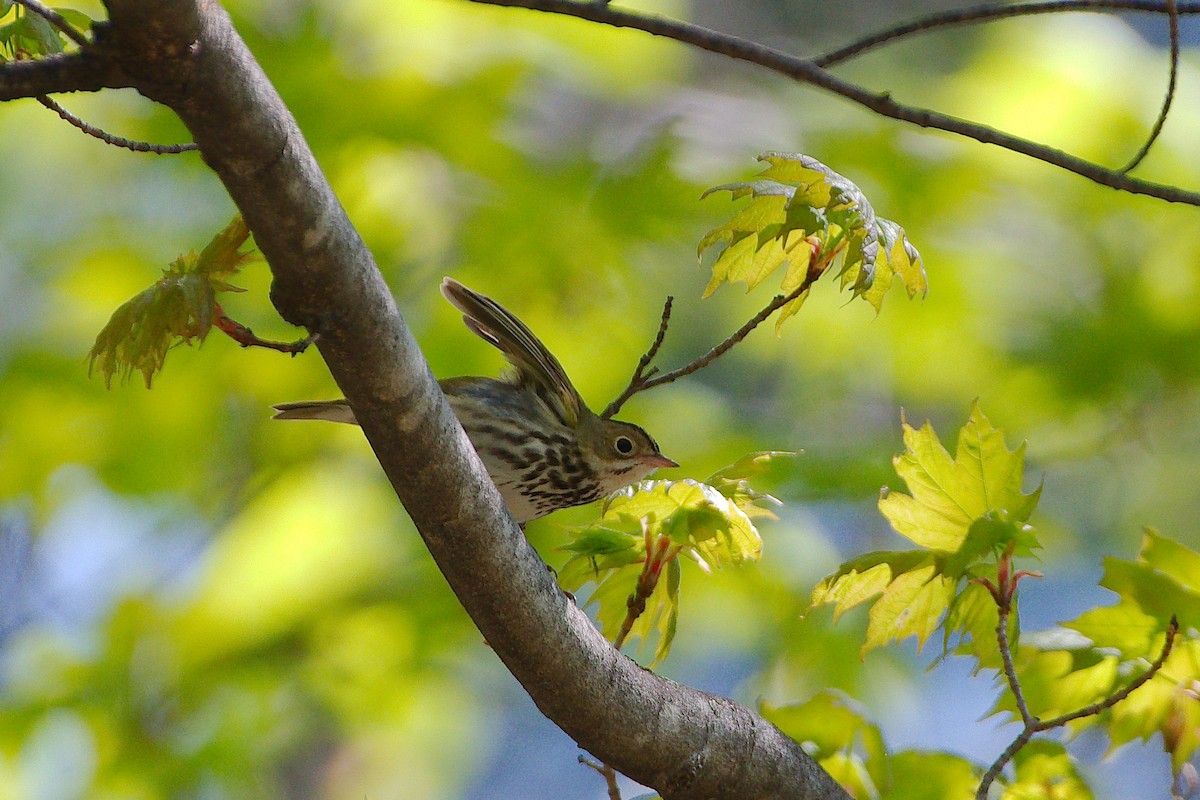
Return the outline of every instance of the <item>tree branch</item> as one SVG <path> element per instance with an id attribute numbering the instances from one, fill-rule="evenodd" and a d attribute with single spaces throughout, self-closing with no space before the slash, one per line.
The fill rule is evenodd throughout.
<path id="1" fill-rule="evenodd" d="M 16 3 L 41 16 L 61 31 L 81 47 L 85 47 L 90 44 L 87 38 L 68 23 L 59 13 L 35 0 L 15 0 Z"/>
<path id="2" fill-rule="evenodd" d="M 976 793 L 976 800 L 987 800 L 990 787 L 1006 766 L 1035 734 L 1061 727 L 1075 720 L 1098 714 L 1122 701 L 1160 671 L 1171 653 L 1178 630 L 1178 620 L 1173 616 L 1166 630 L 1164 645 L 1158 656 L 1144 672 L 1122 689 L 1102 701 L 1048 720 L 1039 720 L 1030 713 L 1023 697 L 1012 661 L 1005 625 L 1008 612 L 1005 604 L 1001 603 L 999 607 L 1001 622 L 997 629 L 997 638 L 1004 664 L 1004 671 L 1023 719 L 1023 729 L 983 775 Z"/>
<path id="3" fill-rule="evenodd" d="M 130 79 L 124 75 L 118 65 L 100 54 L 92 46 L 76 52 L 52 55 L 35 59 L 8 61 L 0 64 L 0 101 L 34 97 L 63 92 L 86 91 L 97 91 L 107 88 L 126 88 L 132 86 Z"/>
<path id="4" fill-rule="evenodd" d="M 695 372 L 707 366 L 740 342 L 756 327 L 771 316 L 775 311 L 804 294 L 826 270 L 810 269 L 801 285 L 785 295 L 777 295 L 771 301 L 740 328 L 706 353 L 681 367 L 660 375 L 657 368 L 645 369 L 657 351 L 665 334 L 670 313 L 670 297 L 665 307 L 659 332 L 652 347 L 641 359 L 628 386 L 617 398 L 608 405 L 601 416 L 607 418 L 617 413 L 626 401 L 639 392 L 668 383 Z"/>
<path id="5" fill-rule="evenodd" d="M 673 302 L 673 296 L 668 296 L 664 304 L 659 327 L 657 334 L 650 348 L 641 357 L 625 390 L 604 409 L 600 416 L 606 419 L 610 418 L 618 412 L 623 405 L 638 389 L 644 380 L 658 371 L 656 367 L 651 367 L 647 369 L 663 343 L 668 328 Z"/>
<path id="6" fill-rule="evenodd" d="M 981 778 L 980 784 L 975 795 L 975 800 L 987 800 L 990 787 L 1005 767 L 1015 756 L 1032 738 L 1036 732 L 1029 728 L 1024 728 L 1021 732 L 988 769 Z"/>
<path id="7" fill-rule="evenodd" d="M 1145 671 L 1123 689 L 1102 701 L 1067 714 L 1038 723 L 1035 727 L 1039 732 L 1062 726 L 1074 720 L 1098 714 L 1122 701 L 1156 675 L 1161 669 L 1170 655 L 1178 632 L 1178 620 L 1173 616 L 1167 628 L 1165 642 L 1159 655 Z"/>
<path id="8" fill-rule="evenodd" d="M 1122 10 L 1161 13 L 1169 13 L 1167 0 L 1052 0 L 1048 2 L 1036 2 L 997 6 L 993 4 L 933 13 L 908 22 L 864 37 L 837 49 L 811 59 L 812 63 L 827 68 L 844 62 L 868 51 L 914 34 L 934 31 L 942 28 L 1051 13 L 1113 10 Z M 1182 2 L 1176 4 L 1178 14 L 1200 14 L 1200 2 Z"/>
<path id="9" fill-rule="evenodd" d="M 319 169 L 294 120 L 217 3 L 206 0 L 106 0 L 122 66 L 143 93 L 177 111 L 247 221 L 274 275 L 272 298 L 284 318 L 321 335 L 316 344 L 351 406 L 384 470 L 445 577 L 494 651 L 543 711 L 587 751 L 670 800 L 737 796 L 805 800 L 845 799 L 845 792 L 794 742 L 753 712 L 731 701 L 661 679 L 617 652 L 560 590 L 512 518 L 449 407 L 371 257 Z"/>
<path id="10" fill-rule="evenodd" d="M 1030 712 L 1016 673 L 1007 632 L 1007 624 L 1010 613 L 1010 604 L 999 605 L 998 612 L 999 621 L 996 630 L 997 641 L 1002 659 L 1004 673 L 1025 727 L 1029 730 L 1038 722 Z"/>
<path id="11" fill-rule="evenodd" d="M 1168 12 L 1168 21 L 1170 48 L 1170 61 L 1168 87 L 1158 116 L 1146 141 L 1135 155 L 1121 170 L 1124 174 L 1130 172 L 1142 162 L 1159 136 L 1169 113 L 1176 90 L 1180 49 L 1179 24 L 1179 13 L 1176 0 L 1166 0 Z"/>
<path id="12" fill-rule="evenodd" d="M 582 764 L 594 770 L 604 778 L 606 785 L 609 800 L 622 800 L 617 780 L 617 775 L 615 771 L 607 765 L 597 763 L 592 761 L 584 756 L 580 756 L 578 760 Z"/>
<path id="13" fill-rule="evenodd" d="M 604 4 L 579 2 L 575 0 L 469 0 L 477 3 L 529 9 L 572 16 L 611 26 L 632 28 L 758 65 L 801 82 L 812 84 L 859 104 L 883 116 L 923 127 L 941 130 L 1013 151 L 1058 167 L 1114 189 L 1192 205 L 1200 205 L 1200 193 L 1140 179 L 1069 154 L 1061 150 L 937 111 L 896 103 L 888 92 L 876 93 L 835 76 L 815 63 L 745 39 L 665 17 L 639 14 L 610 8 Z"/>
<path id="14" fill-rule="evenodd" d="M 163 145 L 127 139 L 107 132 L 88 123 L 70 112 L 50 97 L 40 94 L 36 99 L 41 105 L 54 112 L 62 119 L 81 131 L 110 145 L 138 152 L 148 152 L 158 154 L 177 154 L 200 149 L 195 143 L 187 143 Z"/>

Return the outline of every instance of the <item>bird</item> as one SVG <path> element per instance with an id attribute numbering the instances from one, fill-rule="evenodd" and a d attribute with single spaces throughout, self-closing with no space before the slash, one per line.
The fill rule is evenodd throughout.
<path id="1" fill-rule="evenodd" d="M 647 477 L 654 469 L 680 466 L 662 453 L 654 439 L 642 428 L 634 424 L 600 417 L 590 410 L 556 358 L 521 320 L 495 301 L 446 276 L 440 286 L 443 296 L 461 312 L 468 329 L 500 350 L 514 369 L 503 378 L 457 377 L 438 381 L 442 391 L 514 518 L 522 525 L 560 509 L 590 503 Z M 358 425 L 353 409 L 345 399 L 326 401 L 296 402 L 273 405 L 276 420 L 324 420 Z"/>

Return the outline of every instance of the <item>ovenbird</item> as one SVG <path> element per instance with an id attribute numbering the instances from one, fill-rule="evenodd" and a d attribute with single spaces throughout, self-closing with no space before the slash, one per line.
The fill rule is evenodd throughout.
<path id="1" fill-rule="evenodd" d="M 656 468 L 679 466 L 661 453 L 655 441 L 640 426 L 599 417 L 587 407 L 560 364 L 525 324 L 496 302 L 447 277 L 440 286 L 444 297 L 462 312 L 468 328 L 501 351 L 516 370 L 508 378 L 462 377 L 438 381 L 454 412 L 515 519 L 522 524 L 562 508 L 586 504 L 645 477 Z M 316 419 L 357 424 L 353 410 L 345 400 L 277 404 L 275 419 Z"/>

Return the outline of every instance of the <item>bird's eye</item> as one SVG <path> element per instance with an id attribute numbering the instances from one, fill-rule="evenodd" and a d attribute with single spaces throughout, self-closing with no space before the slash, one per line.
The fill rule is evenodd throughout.
<path id="1" fill-rule="evenodd" d="M 634 450 L 634 445 L 631 439 L 625 436 L 618 436 L 614 443 L 614 446 L 618 453 L 625 455 L 629 454 Z"/>

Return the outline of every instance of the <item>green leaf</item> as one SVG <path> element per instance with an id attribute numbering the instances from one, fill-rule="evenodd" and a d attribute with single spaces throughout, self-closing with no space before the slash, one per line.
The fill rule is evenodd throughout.
<path id="1" fill-rule="evenodd" d="M 690 479 L 676 481 L 645 481 L 615 492 L 605 502 L 603 519 L 625 518 L 652 520 L 652 536 L 663 531 L 707 568 L 718 568 L 724 564 L 740 565 L 748 560 L 756 560 L 761 556 L 762 541 L 753 523 L 743 510 L 713 487 Z"/>
<path id="2" fill-rule="evenodd" d="M 975 655 L 980 667 L 999 665 L 994 633 L 997 622 L 994 599 L 983 586 L 971 585 L 960 592 L 958 586 L 966 578 L 996 580 L 996 557 L 1010 549 L 1017 555 L 1028 555 L 1038 544 L 1035 530 L 1026 522 L 1036 506 L 1041 489 L 1023 494 L 1024 445 L 1009 451 L 1000 431 L 992 426 L 975 403 L 959 435 L 955 456 L 951 457 L 928 422 L 920 431 L 903 422 L 906 452 L 894 459 L 895 468 L 912 494 L 884 491 L 879 502 L 880 510 L 898 532 L 925 549 L 872 553 L 847 562 L 815 588 L 809 604 L 835 603 L 835 619 L 850 607 L 879 596 L 868 613 L 868 629 L 863 651 L 912 635 L 922 644 L 934 630 L 943 625 L 943 650 L 948 650 L 952 634 L 959 633 L 957 652 Z M 1013 642 L 1017 628 L 1013 614 Z"/>
<path id="3" fill-rule="evenodd" d="M 862 650 L 863 654 L 876 647 L 911 636 L 916 636 L 919 648 L 937 627 L 954 594 L 956 581 L 938 574 L 934 565 L 907 572 L 896 577 L 869 611 L 866 638 Z"/>
<path id="4" fill-rule="evenodd" d="M 979 780 L 976 767 L 961 757 L 947 753 L 913 751 L 898 752 L 890 759 L 891 781 L 887 791 L 881 796 L 886 800 L 971 800 L 975 795 Z"/>
<path id="5" fill-rule="evenodd" d="M 780 459 L 794 457 L 796 453 L 784 451 L 760 451 L 747 454 L 733 464 L 718 471 L 704 481 L 714 487 L 729 499 L 751 518 L 764 516 L 774 518 L 774 514 L 763 505 L 779 506 L 783 504 L 774 496 L 753 490 L 748 482 L 752 478 L 759 477 L 770 469 L 772 464 Z"/>
<path id="6" fill-rule="evenodd" d="M 165 270 L 157 283 L 136 295 L 118 308 L 98 335 L 88 355 L 89 374 L 97 368 L 110 388 L 113 376 L 119 375 L 125 380 L 134 370 L 141 372 L 148 389 L 155 374 L 162 369 L 168 350 L 179 343 L 202 342 L 211 328 L 214 315 L 215 293 L 232 289 L 223 279 L 237 272 L 243 264 L 255 256 L 239 251 L 250 234 L 242 218 L 238 215 L 198 256 L 192 253 L 178 258 Z"/>
<path id="7" fill-rule="evenodd" d="M 1181 543 L 1163 536 L 1154 529 L 1146 527 L 1139 557 L 1147 565 L 1166 574 L 1185 588 L 1194 592 L 1200 592 L 1200 554 Z"/>
<path id="8" fill-rule="evenodd" d="M 855 754 L 835 753 L 819 760 L 820 767 L 832 777 L 853 800 L 874 800 L 878 795 L 861 759 Z"/>
<path id="9" fill-rule="evenodd" d="M 915 247 L 907 240 L 904 230 L 896 222 L 880 218 L 878 222 L 880 233 L 880 245 L 889 265 L 900 277 L 910 299 L 920 294 L 924 297 L 928 290 L 928 283 L 922 260 Z"/>
<path id="10" fill-rule="evenodd" d="M 1071 712 L 1104 699 L 1120 688 L 1119 658 L 1088 648 L 1042 650 L 1032 646 L 1021 646 L 1013 656 L 1029 710 L 1038 717 L 1047 718 Z M 1006 692 L 1000 699 L 996 711 L 1005 710 L 1017 716 L 1016 707 L 1011 695 Z M 1086 720 L 1083 725 L 1093 724 L 1095 720 Z"/>
<path id="11" fill-rule="evenodd" d="M 777 267 L 785 256 L 782 244 L 775 250 L 759 254 L 759 232 L 776 229 L 784 222 L 787 198 L 772 194 L 765 194 L 756 197 L 747 207 L 727 223 L 710 231 L 702 238 L 698 247 L 698 255 L 702 256 L 705 249 L 719 242 L 727 245 L 713 266 L 713 276 L 703 295 L 708 297 L 723 283 L 746 282 L 748 290 L 756 286 Z M 779 255 L 775 261 L 769 261 L 773 254 Z M 775 237 L 770 237 L 767 243 L 776 242 Z"/>
<path id="12" fill-rule="evenodd" d="M 63 52 L 64 48 L 59 32 L 52 24 L 43 17 L 34 13 L 27 13 L 22 17 L 23 29 L 19 35 L 26 40 L 31 55 L 36 56 L 54 54 Z"/>
<path id="13" fill-rule="evenodd" d="M 1177 642 L 1170 657 L 1158 675 L 1124 698 L 1109 710 L 1107 728 L 1113 749 L 1135 739 L 1148 740 L 1157 734 L 1161 735 L 1164 748 L 1170 755 L 1175 772 L 1192 759 L 1200 744 L 1200 700 L 1196 694 L 1200 683 L 1200 640 L 1184 639 Z M 1160 634 L 1151 650 L 1161 650 L 1163 638 Z M 1137 665 L 1139 670 L 1146 668 L 1144 663 Z"/>
<path id="14" fill-rule="evenodd" d="M 1118 605 L 1090 609 L 1071 622 L 1064 623 L 1064 627 L 1078 632 L 1091 641 L 1096 648 L 1113 648 L 1125 659 L 1142 657 L 1151 652 L 1152 644 L 1156 636 L 1160 639 L 1164 628 L 1162 621 L 1146 613 L 1132 600 L 1122 600 Z"/>
<path id="15" fill-rule="evenodd" d="M 989 511 L 971 523 L 967 535 L 958 549 L 942 561 L 942 573 L 955 578 L 962 576 L 969 568 L 989 554 L 1003 552 L 1011 542 L 1017 545 L 1015 555 L 1030 555 L 1032 548 L 1037 546 L 1036 534 L 1031 526 L 1010 521 L 1005 511 Z"/>
<path id="16" fill-rule="evenodd" d="M 798 453 L 787 451 L 756 451 L 745 455 L 732 464 L 719 470 L 711 475 L 705 482 L 714 486 L 720 486 L 727 483 L 735 483 L 748 480 L 766 474 L 777 459 L 795 457 Z"/>
<path id="17" fill-rule="evenodd" d="M 71 8 L 60 8 L 53 8 L 67 23 L 81 33 L 86 34 L 91 30 L 94 20 L 88 15 L 78 10 Z M 2 5 L 2 0 L 0 0 L 0 5 Z"/>
<path id="18" fill-rule="evenodd" d="M 1000 670 L 1003 665 L 996 633 L 999 620 L 998 611 L 994 598 L 982 584 L 970 583 L 952 601 L 943 625 L 944 638 L 943 649 L 948 652 L 952 636 L 957 632 L 958 638 L 954 653 L 971 656 L 976 660 L 975 674 L 984 668 Z M 1019 614 L 1010 614 L 1008 621 L 1008 636 L 1011 647 L 1017 647 L 1019 640 Z"/>
<path id="19" fill-rule="evenodd" d="M 886 748 L 880 728 L 873 723 L 861 705 L 835 690 L 824 690 L 803 703 L 777 707 L 765 702 L 760 703 L 759 713 L 798 743 L 826 769 L 835 775 L 842 784 L 858 790 L 853 793 L 855 797 L 874 797 L 887 782 L 889 774 Z"/>
<path id="20" fill-rule="evenodd" d="M 680 579 L 677 560 L 667 565 L 667 579 L 658 582 L 646 603 L 646 609 L 635 621 L 630 631 L 629 639 L 638 638 L 643 647 L 657 636 L 657 645 L 649 668 L 653 668 L 667 656 L 674 636 L 678 613 Z M 614 639 L 624 623 L 627 615 L 627 600 L 635 592 L 639 571 L 613 569 L 602 574 L 585 606 L 595 606 L 598 625 L 607 638 Z"/>
<path id="21" fill-rule="evenodd" d="M 751 202 L 728 222 L 709 231 L 698 243 L 698 257 L 714 245 L 725 245 L 712 268 L 712 277 L 703 296 L 710 296 L 721 284 L 743 282 L 752 290 L 782 266 L 785 270 L 780 289 L 787 295 L 801 288 L 811 273 L 815 278 L 840 261 L 841 284 L 869 302 L 878 312 L 884 296 L 898 275 L 910 297 L 927 292 L 927 282 L 920 256 L 899 224 L 879 217 L 861 190 L 851 181 L 810 156 L 768 152 L 758 158 L 768 165 L 756 180 L 721 185 L 705 191 L 704 196 L 727 190 L 734 200 L 749 197 Z M 799 309 L 808 293 L 807 289 L 783 307 L 776 322 L 776 329 Z"/>
<path id="22" fill-rule="evenodd" d="M 895 578 L 910 571 L 924 568 L 932 564 L 934 559 L 931 554 L 917 550 L 902 551 L 885 551 L 866 554 L 842 564 L 838 572 L 822 581 L 814 588 L 810 601 L 810 609 L 822 604 L 835 603 L 835 619 L 851 608 L 885 591 Z"/>
<path id="23" fill-rule="evenodd" d="M 628 600 L 635 593 L 642 571 L 664 552 L 668 553 L 663 569 L 641 615 L 634 621 L 628 636 L 641 638 L 643 646 L 652 638 L 658 639 L 651 667 L 666 658 L 677 626 L 681 572 L 678 556 L 691 557 L 706 571 L 759 559 L 763 541 L 744 507 L 769 496 L 753 493 L 744 476 L 761 473 L 775 453 L 752 453 L 714 476 L 722 488 L 691 480 L 669 481 L 645 481 L 612 494 L 604 502 L 601 519 L 592 525 L 569 529 L 570 541 L 561 548 L 573 554 L 559 573 L 559 583 L 568 591 L 577 592 L 588 583 L 596 585 L 584 606 L 596 605 L 598 625 L 606 636 L 613 640 L 624 624 L 629 610 Z M 647 554 L 647 542 L 654 542 L 657 549 Z"/>
<path id="24" fill-rule="evenodd" d="M 919 430 L 903 423 L 906 452 L 894 459 L 895 468 L 911 493 L 887 492 L 879 501 L 880 509 L 896 531 L 922 547 L 954 552 L 962 547 L 974 522 L 990 512 L 1003 512 L 999 518 L 1014 523 L 1025 523 L 1038 503 L 1041 487 L 1028 494 L 1022 492 L 1025 444 L 1010 452 L 1005 445 L 1002 432 L 992 426 L 979 408 L 978 403 L 973 403 L 968 423 L 960 430 L 955 457 L 951 458 L 929 423 Z M 1026 540 L 1029 548 L 1037 542 Z"/>
<path id="25" fill-rule="evenodd" d="M 1185 587 L 1168 574 L 1154 569 L 1147 564 L 1139 562 L 1131 562 L 1109 557 L 1104 559 L 1105 570 L 1101 585 L 1134 602 L 1145 612 L 1155 617 L 1164 625 L 1173 616 L 1177 616 L 1183 626 L 1194 626 L 1200 624 L 1200 594 Z"/>
<path id="26" fill-rule="evenodd" d="M 677 559 L 673 559 L 666 565 L 666 600 L 663 611 L 657 618 L 655 627 L 658 641 L 653 659 L 648 667 L 652 669 L 662 662 L 668 656 L 676 631 L 679 608 L 679 592 L 681 581 L 681 568 Z M 643 632 L 642 637 L 643 641 L 648 640 L 648 635 Z"/>
<path id="27" fill-rule="evenodd" d="M 1034 739 L 1016 753 L 1014 759 L 1015 779 L 1006 786 L 1001 796 L 1002 800 L 1093 800 L 1093 793 L 1076 768 L 1075 762 L 1066 751 L 1061 743 L 1044 739 Z"/>

